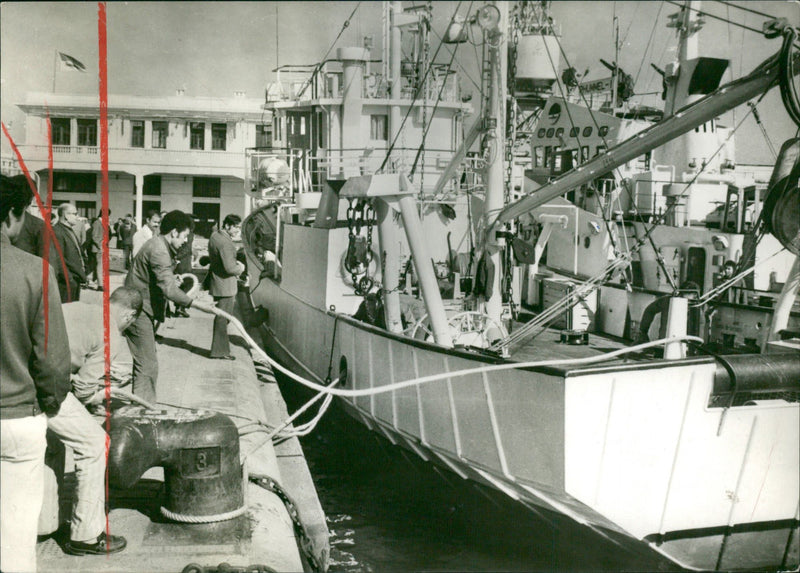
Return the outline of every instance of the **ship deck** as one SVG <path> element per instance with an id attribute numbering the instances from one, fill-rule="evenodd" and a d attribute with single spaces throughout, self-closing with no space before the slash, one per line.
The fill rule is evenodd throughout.
<path id="1" fill-rule="evenodd" d="M 594 357 L 624 348 L 631 345 L 624 341 L 593 333 L 588 334 L 588 344 L 572 344 L 561 342 L 561 329 L 548 328 L 536 336 L 511 349 L 511 358 L 516 361 L 525 362 L 542 360 L 579 359 Z M 608 363 L 620 362 L 624 360 L 644 356 L 641 352 L 626 355 L 621 358 L 609 360 Z M 524 326 L 522 322 L 514 322 L 514 329 Z"/>

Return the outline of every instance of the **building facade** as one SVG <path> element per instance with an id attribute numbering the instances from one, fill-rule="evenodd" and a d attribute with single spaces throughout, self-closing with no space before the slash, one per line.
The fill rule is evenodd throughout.
<path id="1" fill-rule="evenodd" d="M 178 209 L 191 213 L 207 229 L 229 213 L 244 215 L 246 207 L 243 188 L 246 147 L 265 146 L 270 138 L 270 113 L 264 113 L 262 100 L 248 98 L 240 91 L 231 98 L 188 97 L 180 89 L 174 97 L 109 96 L 108 117 L 109 203 L 113 220 L 128 213 L 135 214 L 137 225 L 141 226 L 143 216 L 148 210 L 167 211 Z M 75 202 L 81 216 L 92 218 L 100 213 L 102 182 L 99 143 L 99 109 L 97 96 L 29 93 L 25 103 L 18 106 L 26 113 L 26 141 L 19 149 L 29 170 L 37 174 L 39 190 L 43 197 L 48 190 L 49 176 L 48 162 L 51 145 L 53 157 L 53 204 Z M 51 127 L 48 134 L 48 115 Z"/>

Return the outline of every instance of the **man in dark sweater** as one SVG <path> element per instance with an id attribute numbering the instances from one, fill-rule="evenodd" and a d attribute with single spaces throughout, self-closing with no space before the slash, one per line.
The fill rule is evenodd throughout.
<path id="1" fill-rule="evenodd" d="M 32 194 L 27 185 L 18 184 L 3 175 L 0 187 L 0 313 L 0 450 L 0 571 L 30 571 L 36 569 L 36 548 L 37 526 L 43 498 L 47 417 L 56 415 L 70 388 L 69 368 L 70 350 L 55 277 L 52 268 L 42 259 L 14 247 L 11 243 L 19 234 Z M 43 278 L 45 272 L 49 274 L 48 289 L 44 293 Z"/>
<path id="2" fill-rule="evenodd" d="M 158 366 L 155 341 L 155 322 L 164 322 L 167 299 L 186 308 L 190 306 L 209 313 L 214 313 L 214 306 L 191 298 L 180 289 L 174 273 L 176 253 L 185 242 L 193 226 L 193 221 L 188 214 L 177 210 L 166 214 L 161 221 L 160 234 L 149 239 L 137 253 L 125 281 L 125 286 L 139 291 L 143 298 L 143 311 L 126 332 L 133 360 L 133 393 L 150 402 L 156 402 L 156 385 L 158 374 Z"/>

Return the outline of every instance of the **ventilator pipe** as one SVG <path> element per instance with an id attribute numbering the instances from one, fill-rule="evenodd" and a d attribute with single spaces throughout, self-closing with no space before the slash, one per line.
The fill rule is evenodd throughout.
<path id="1" fill-rule="evenodd" d="M 666 338 L 678 339 L 686 335 L 687 330 L 688 310 L 688 299 L 681 297 L 670 297 L 667 318 Z M 686 353 L 685 345 L 679 340 L 675 340 L 677 341 L 665 344 L 664 354 L 664 358 L 673 360 L 685 357 Z"/>

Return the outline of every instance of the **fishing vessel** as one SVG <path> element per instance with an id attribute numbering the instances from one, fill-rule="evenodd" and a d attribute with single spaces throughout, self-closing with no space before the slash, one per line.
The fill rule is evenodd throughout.
<path id="1" fill-rule="evenodd" d="M 296 380 L 322 394 L 335 394 L 346 411 L 369 428 L 456 475 L 502 492 L 535 512 L 558 512 L 622 546 L 648 547 L 683 567 L 704 570 L 796 568 L 800 559 L 800 350 L 791 330 L 798 279 L 797 140 L 784 145 L 768 185 L 743 184 L 729 158 L 706 152 L 720 141 L 716 117 L 780 85 L 789 114 L 796 120 L 794 27 L 776 22 L 766 30 L 776 38 L 776 54 L 746 76 L 720 87 L 721 65 L 690 50 L 700 5 L 689 2 L 674 19 L 682 47 L 678 62 L 665 71 L 666 108 L 643 124 L 616 105 L 617 76 L 611 105 L 601 110 L 558 93 L 558 30 L 541 3 L 486 4 L 464 17 L 452 16 L 445 30 L 435 35 L 429 7 L 390 2 L 384 7 L 384 63 L 375 72 L 369 41 L 305 70 L 305 77 L 272 91 L 274 147 L 247 151 L 245 188 L 253 207 L 243 226 L 252 301 L 269 312 L 263 328 L 265 348 Z M 479 102 L 462 96 L 452 65 L 462 40 L 483 50 Z M 539 114 L 527 161 L 515 154 L 517 113 Z M 435 65 L 429 51 L 433 34 L 451 51 L 450 65 Z M 721 273 L 729 260 L 734 263 L 732 276 Z"/>

